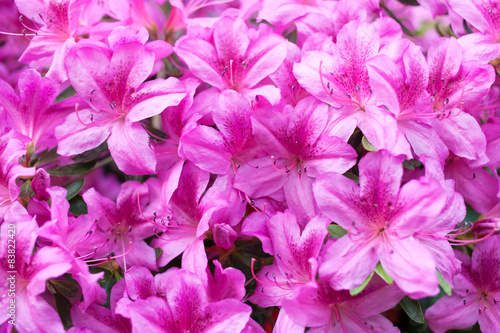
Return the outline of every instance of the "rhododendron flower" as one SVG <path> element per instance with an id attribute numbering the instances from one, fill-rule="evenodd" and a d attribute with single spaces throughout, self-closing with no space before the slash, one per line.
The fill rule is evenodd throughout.
<path id="1" fill-rule="evenodd" d="M 59 141 L 58 153 L 65 155 L 79 154 L 96 147 L 107 139 L 111 154 L 121 170 L 129 174 L 143 174 L 154 173 L 156 166 L 156 158 L 154 152 L 148 147 L 148 133 L 138 122 L 160 113 L 168 106 L 177 105 L 185 95 L 185 87 L 176 78 L 160 79 L 144 82 L 152 72 L 155 59 L 155 53 L 164 56 L 168 49 L 161 43 L 145 43 L 148 36 L 143 29 L 137 33 L 120 27 L 114 30 L 108 38 L 110 46 L 92 41 L 82 41 L 72 48 L 66 59 L 66 64 L 70 81 L 81 97 L 90 103 L 90 108 L 78 111 L 68 116 L 63 124 L 56 129 L 56 136 Z"/>
<path id="2" fill-rule="evenodd" d="M 459 39 L 459 43 L 464 47 L 464 56 L 468 59 L 478 60 L 485 63 L 495 59 L 500 56 L 500 21 L 498 17 L 500 9 L 500 3 L 495 0 L 491 1 L 469 0 L 448 0 L 449 4 L 452 10 L 456 12 L 478 31 L 464 36 Z"/>
<path id="3" fill-rule="evenodd" d="M 10 277 L 14 276 L 16 297 L 15 302 L 17 319 L 15 328 L 22 332 L 46 331 L 57 332 L 65 332 L 56 310 L 44 299 L 43 294 L 46 289 L 47 280 L 61 276 L 71 268 L 71 256 L 64 250 L 48 246 L 39 249 L 33 254 L 37 235 L 38 227 L 34 218 L 27 214 L 23 207 L 18 207 L 16 215 L 9 218 L 1 226 L 2 233 L 0 239 L 2 243 L 0 250 L 0 276 L 5 282 Z M 8 260 L 9 256 L 8 229 L 16 229 L 14 233 L 16 241 L 15 256 L 14 270 Z M 0 324 L 7 320 L 9 311 L 6 303 L 10 299 L 3 297 Z M 0 293 L 3 295 L 9 292 L 9 284 L 2 283 Z M 8 226 L 14 224 L 14 228 Z"/>
<path id="4" fill-rule="evenodd" d="M 345 25 L 337 35 L 337 43 L 329 46 L 330 53 L 315 51 L 308 52 L 303 55 L 302 61 L 294 66 L 294 73 L 302 87 L 306 89 L 309 93 L 322 101 L 340 109 L 334 112 L 330 134 L 347 140 L 358 125 L 370 143 L 379 149 L 392 149 L 396 138 L 397 128 L 394 115 L 398 110 L 397 98 L 386 82 L 375 82 L 368 72 L 367 63 L 378 54 L 380 46 L 380 39 L 373 25 L 354 21 Z"/>
<path id="5" fill-rule="evenodd" d="M 227 11 L 218 22 L 214 24 L 213 31 L 200 34 L 197 27 L 190 27 L 187 36 L 180 38 L 176 44 L 176 51 L 182 59 L 186 62 L 193 74 L 201 80 L 221 90 L 228 89 L 236 90 L 252 100 L 257 94 L 265 96 L 275 103 L 279 102 L 280 97 L 279 90 L 271 85 L 257 85 L 281 65 L 286 55 L 286 41 L 281 37 L 262 28 L 258 32 L 249 30 L 243 20 L 235 16 L 233 11 Z"/>
<path id="6" fill-rule="evenodd" d="M 403 294 L 395 285 L 387 285 L 381 278 L 374 278 L 361 294 L 352 297 L 347 289 L 339 291 L 332 289 L 328 283 L 314 280 L 298 288 L 294 293 L 294 297 L 283 300 L 283 307 L 287 312 L 291 320 L 304 326 L 311 327 L 310 331 L 315 333 L 326 332 L 338 333 L 351 332 L 400 332 L 390 321 L 379 313 L 394 306 L 401 298 Z"/>
<path id="7" fill-rule="evenodd" d="M 57 141 L 54 137 L 54 130 L 56 125 L 60 124 L 65 116 L 74 110 L 74 104 L 80 99 L 76 98 L 69 98 L 56 104 L 55 101 L 57 96 L 60 92 L 60 85 L 48 77 L 42 78 L 37 71 L 30 69 L 23 73 L 18 80 L 19 97 L 7 82 L 0 80 L 0 105 L 4 107 L 7 114 L 7 125 L 32 140 L 29 155 L 33 154 L 37 150 L 50 149 L 57 145 Z"/>
<path id="8" fill-rule="evenodd" d="M 422 178 L 418 180 L 412 180 L 401 187 L 402 167 L 403 156 L 394 157 L 385 151 L 367 154 L 359 163 L 360 175 L 360 187 L 352 181 L 337 173 L 328 173 L 318 177 L 313 186 L 315 197 L 321 211 L 350 233 L 337 240 L 328 248 L 326 256 L 328 264 L 323 264 L 320 268 L 319 274 L 334 288 L 347 290 L 359 287 L 380 262 L 382 266 L 404 292 L 413 297 L 436 295 L 439 291 L 434 255 L 416 237 L 419 232 L 428 231 L 444 208 L 446 197 L 439 183 Z"/>
<path id="9" fill-rule="evenodd" d="M 141 206 L 145 206 L 148 199 L 149 186 L 153 186 L 150 182 L 142 184 L 131 181 L 122 184 L 116 204 L 109 199 L 102 196 L 92 188 L 85 192 L 83 197 L 89 207 L 89 214 L 95 221 L 88 231 L 90 235 L 80 242 L 78 252 L 86 259 L 93 258 L 95 262 L 99 258 L 105 259 L 113 253 L 118 256 L 117 261 L 126 271 L 127 265 L 141 265 L 152 270 L 157 270 L 155 251 L 143 239 L 155 235 L 152 226 L 143 216 Z M 138 201 L 138 197 L 142 199 L 142 203 Z"/>
<path id="10" fill-rule="evenodd" d="M 327 106 L 313 98 L 309 97 L 300 101 L 295 108 L 291 106 L 272 108 L 267 101 L 261 100 L 256 106 L 252 117 L 253 133 L 256 141 L 268 155 L 251 161 L 241 167 L 236 175 L 234 187 L 242 191 L 252 198 L 257 198 L 270 195 L 283 189 L 287 204 L 290 210 L 297 216 L 299 223 L 303 224 L 316 215 L 316 208 L 311 189 L 313 179 L 325 172 L 346 172 L 354 163 L 355 154 L 353 148 L 337 137 L 329 136 L 327 130 L 328 119 Z M 259 178 L 259 182 L 254 181 Z"/>
<path id="11" fill-rule="evenodd" d="M 122 314 L 131 319 L 134 332 L 139 332 L 145 329 L 155 332 L 171 332 L 188 331 L 193 333 L 210 332 L 241 332 L 250 318 L 251 307 L 234 299 L 226 299 L 212 303 L 207 302 L 206 289 L 196 275 L 184 270 L 180 270 L 170 277 L 168 284 L 164 284 L 160 294 L 165 297 L 151 296 L 145 300 L 139 299 L 128 305 L 128 310 Z"/>
<path id="12" fill-rule="evenodd" d="M 272 248 L 267 250 L 278 259 L 273 265 L 263 267 L 256 276 L 257 286 L 255 293 L 251 296 L 251 301 L 263 307 L 274 306 L 280 306 L 284 298 L 294 298 L 293 291 L 302 285 L 316 278 L 318 265 L 317 260 L 327 232 L 326 227 L 328 223 L 327 219 L 320 215 L 309 221 L 301 233 L 296 217 L 287 210 L 283 213 L 279 212 L 266 222 L 265 228 L 269 236 Z M 262 234 L 253 234 L 261 239 L 266 237 Z"/>
<path id="13" fill-rule="evenodd" d="M 437 333 L 441 333 L 453 328 L 457 329 L 466 328 L 478 321 L 482 332 L 495 332 L 500 324 L 500 309 L 497 305 L 497 300 L 500 300 L 500 286 L 499 282 L 500 266 L 499 236 L 493 236 L 479 243 L 472 253 L 472 258 L 459 251 L 455 252 L 458 259 L 462 261 L 462 271 L 454 279 L 454 287 L 452 296 L 445 296 L 428 309 L 425 315 L 431 329 Z"/>
<path id="14" fill-rule="evenodd" d="M 21 13 L 34 22 L 26 23 L 25 27 L 30 30 L 28 33 L 33 36 L 28 47 L 24 52 L 19 61 L 36 65 L 51 65 L 47 75 L 60 84 L 68 79 L 64 63 L 69 48 L 74 45 L 79 38 L 77 35 L 77 30 L 82 13 L 87 2 L 86 0 L 48 0 L 44 1 L 36 0 L 18 0 L 16 3 Z"/>
<path id="15" fill-rule="evenodd" d="M 35 168 L 26 168 L 19 164 L 18 161 L 26 152 L 25 148 L 26 140 L 24 137 L 14 130 L 11 130 L 5 134 L 5 132 L 0 135 L 0 222 L 4 220 L 4 215 L 9 208 L 17 199 L 21 191 L 16 182 L 19 177 L 29 177 L 35 175 Z"/>
<path id="16" fill-rule="evenodd" d="M 484 332 L 497 332 L 500 321 L 497 313 L 500 233 L 500 61 L 500 0 L 5 0 L 0 2 L 0 163 L 0 315 L 0 332 L 93 332 L 332 333 L 436 331 L 480 326 Z M 16 296 L 10 289 L 15 274 Z"/>

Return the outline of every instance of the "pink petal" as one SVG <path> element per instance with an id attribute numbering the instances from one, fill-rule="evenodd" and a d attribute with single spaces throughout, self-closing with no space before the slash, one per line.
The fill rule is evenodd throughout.
<path id="1" fill-rule="evenodd" d="M 430 296 L 434 296 L 439 293 L 438 280 L 435 263 L 432 255 L 419 241 L 411 237 L 402 239 L 392 239 L 387 235 L 387 242 L 380 246 L 378 253 L 380 260 L 382 266 L 400 288 L 412 298 L 420 298 Z"/>
<path id="2" fill-rule="evenodd" d="M 108 140 L 109 150 L 119 169 L 125 173 L 132 175 L 138 175 L 151 174 L 155 173 L 156 165 L 156 157 L 154 152 L 148 145 L 149 138 L 147 133 L 141 125 L 137 123 L 131 123 L 119 121 L 113 126 L 111 135 Z"/>
<path id="3" fill-rule="evenodd" d="M 321 279 L 330 282 L 331 287 L 338 290 L 345 289 L 349 290 L 360 286 L 375 268 L 378 262 L 377 248 L 378 246 L 377 241 L 365 242 L 353 242 L 346 235 L 333 243 L 324 253 L 325 259 L 319 267 L 319 274 Z"/>

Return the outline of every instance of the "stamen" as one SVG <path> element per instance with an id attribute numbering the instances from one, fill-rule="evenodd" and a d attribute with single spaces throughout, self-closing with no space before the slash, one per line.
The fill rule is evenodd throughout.
<path id="1" fill-rule="evenodd" d="M 249 205 L 257 212 L 261 214 L 265 213 L 266 212 L 267 204 L 268 203 L 264 203 L 263 206 L 264 206 L 263 210 L 260 209 L 256 206 L 254 201 L 248 197 L 248 196 L 245 192 L 245 198 Z"/>
<path id="2" fill-rule="evenodd" d="M 106 258 L 94 259 L 86 261 L 86 263 L 102 261 L 102 260 L 106 260 L 102 263 L 97 264 L 100 265 L 113 259 L 118 259 L 116 258 L 124 257 L 129 253 L 130 253 L 133 247 L 133 242 L 131 241 L 129 242 L 130 248 L 126 251 L 128 252 L 123 252 L 121 255 L 113 256 L 108 255 Z M 125 258 L 124 259 L 125 261 Z"/>

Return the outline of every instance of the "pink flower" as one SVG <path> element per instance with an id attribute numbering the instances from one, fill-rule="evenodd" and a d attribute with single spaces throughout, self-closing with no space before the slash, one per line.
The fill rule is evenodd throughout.
<path id="1" fill-rule="evenodd" d="M 280 100 L 279 90 L 272 85 L 264 85 L 259 83 L 278 68 L 286 57 L 286 40 L 262 27 L 258 32 L 248 29 L 244 21 L 236 16 L 234 11 L 226 11 L 220 20 L 215 23 L 212 30 L 202 30 L 201 27 L 191 26 L 188 30 L 187 36 L 181 37 L 176 44 L 176 52 L 186 63 L 193 74 L 201 80 L 221 90 L 230 89 L 235 90 L 252 100 L 257 95 L 264 95 L 275 104 Z"/>
<path id="2" fill-rule="evenodd" d="M 360 187 L 353 181 L 337 173 L 328 173 L 318 177 L 313 185 L 313 189 L 320 211 L 349 232 L 349 234 L 337 240 L 327 249 L 325 262 L 320 268 L 319 272 L 322 279 L 328 280 L 334 289 L 352 289 L 361 285 L 380 261 L 382 266 L 404 292 L 415 298 L 433 295 L 439 293 L 435 254 L 428 249 L 431 238 L 424 245 L 417 236 L 422 232 L 433 233 L 431 228 L 445 207 L 446 195 L 439 183 L 424 178 L 410 181 L 401 187 L 403 156 L 393 157 L 384 150 L 364 156 L 359 163 L 360 177 Z M 435 251 L 442 251 L 446 257 L 446 248 L 441 249 Z M 438 237 L 437 243 L 443 238 Z M 446 246 L 451 250 L 451 244 Z"/>
<path id="3" fill-rule="evenodd" d="M 500 236 L 492 236 L 486 240 L 480 242 L 474 250 L 470 259 L 464 252 L 456 251 L 457 258 L 462 261 L 462 271 L 454 279 L 455 287 L 451 296 L 445 296 L 427 310 L 425 316 L 429 323 L 430 328 L 437 333 L 441 333 L 451 329 L 461 329 L 469 327 L 478 321 L 482 332 L 496 332 L 500 324 L 500 308 L 497 303 L 500 299 L 500 250 L 499 246 Z"/>
<path id="4" fill-rule="evenodd" d="M 122 27 L 114 30 L 108 38 L 110 46 L 92 41 L 83 41 L 71 49 L 66 59 L 68 75 L 73 86 L 80 96 L 90 103 L 90 108 L 78 111 L 68 116 L 63 124 L 56 129 L 56 136 L 59 140 L 58 153 L 66 156 L 81 153 L 96 147 L 107 139 L 111 154 L 120 169 L 127 174 L 147 174 L 155 172 L 156 158 L 153 150 L 148 147 L 148 134 L 138 121 L 140 121 L 161 113 L 166 107 L 178 104 L 185 95 L 185 87 L 179 80 L 172 77 L 166 80 L 160 79 L 144 82 L 152 72 L 156 55 L 162 57 L 171 50 L 166 43 L 160 41 L 145 43 L 148 37 L 147 33 L 144 29 L 137 33 Z"/>
<path id="5" fill-rule="evenodd" d="M 131 319 L 133 332 L 139 332 L 145 330 L 156 332 L 164 332 L 173 333 L 180 332 L 201 333 L 232 332 L 239 333 L 244 329 L 250 318 L 251 307 L 235 299 L 228 298 L 215 302 L 209 303 L 206 290 L 199 278 L 193 273 L 183 270 L 179 270 L 170 275 L 170 279 L 160 287 L 160 293 L 163 297 L 151 296 L 146 299 L 136 299 L 134 303 L 129 303 L 125 311 L 121 311 L 122 315 Z"/>

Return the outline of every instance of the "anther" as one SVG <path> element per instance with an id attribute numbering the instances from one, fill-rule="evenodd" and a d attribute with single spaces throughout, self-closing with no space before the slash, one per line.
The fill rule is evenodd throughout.
<path id="1" fill-rule="evenodd" d="M 225 66 L 223 72 L 222 71 L 222 76 L 224 76 L 228 68 L 228 66 Z"/>

